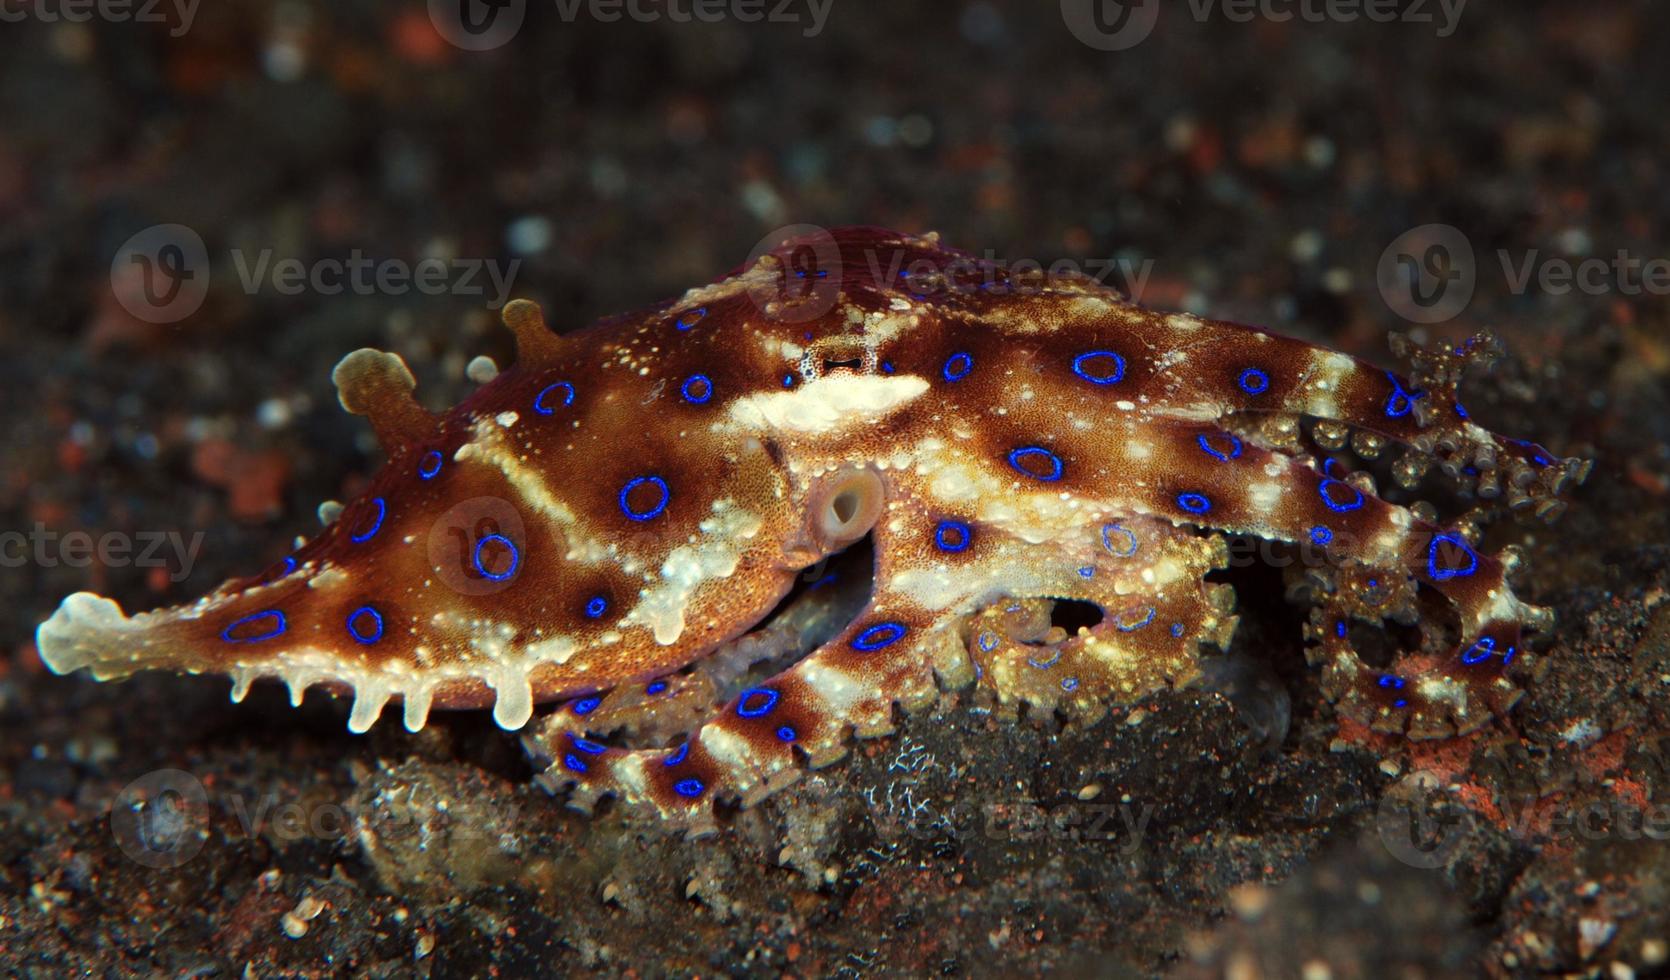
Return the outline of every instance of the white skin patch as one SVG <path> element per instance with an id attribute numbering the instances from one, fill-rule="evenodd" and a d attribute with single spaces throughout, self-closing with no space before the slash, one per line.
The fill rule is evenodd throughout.
<path id="1" fill-rule="evenodd" d="M 764 524 L 758 514 L 734 507 L 726 500 L 715 504 L 717 513 L 702 522 L 700 535 L 694 543 L 682 545 L 669 553 L 662 566 L 660 580 L 645 591 L 640 601 L 622 621 L 626 624 L 641 624 L 650 627 L 658 644 L 669 645 L 677 641 L 685 629 L 685 613 L 697 588 L 708 581 L 726 578 L 734 573 L 747 546 Z"/>
<path id="2" fill-rule="evenodd" d="M 797 390 L 758 393 L 734 400 L 730 408 L 733 423 L 752 432 L 765 428 L 805 434 L 825 434 L 838 432 L 855 423 L 867 423 L 887 414 L 929 391 L 928 381 L 915 375 L 881 376 L 839 374 L 807 383 Z"/>

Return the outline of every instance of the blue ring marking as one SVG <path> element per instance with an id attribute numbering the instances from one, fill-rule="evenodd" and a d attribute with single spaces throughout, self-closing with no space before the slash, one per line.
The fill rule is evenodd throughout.
<path id="1" fill-rule="evenodd" d="M 676 766 L 684 762 L 688 755 L 691 743 L 685 740 L 675 752 L 663 761 L 664 765 L 670 767 Z"/>
<path id="2" fill-rule="evenodd" d="M 982 633 L 977 642 L 983 652 L 990 652 L 997 644 L 997 640 L 995 636 L 989 633 Z"/>
<path id="3" fill-rule="evenodd" d="M 687 778 L 674 784 L 674 790 L 681 796 L 694 799 L 700 797 L 705 790 L 705 786 L 701 780 L 694 778 Z"/>
<path id="4" fill-rule="evenodd" d="M 880 367 L 883 373 L 890 375 L 895 373 L 895 368 L 890 360 L 884 360 L 880 363 Z"/>
<path id="5" fill-rule="evenodd" d="M 371 527 L 363 533 L 351 535 L 350 540 L 354 543 L 364 543 L 376 535 L 383 525 L 387 512 L 387 505 L 384 497 L 376 497 L 371 499 L 377 510 L 377 516 Z"/>
<path id="6" fill-rule="evenodd" d="M 1171 635 L 1174 637 L 1182 637 L 1185 631 L 1184 625 L 1179 622 L 1172 625 L 1170 629 Z"/>
<path id="7" fill-rule="evenodd" d="M 1044 448 L 1035 446 L 1026 446 L 1011 451 L 1008 455 L 1008 461 L 1012 468 L 1026 476 L 1042 482 L 1055 482 L 1063 476 L 1063 462 L 1056 454 Z M 1042 456 L 1050 462 L 1052 469 L 1047 475 L 1040 475 L 1025 468 L 1020 461 L 1036 456 Z"/>
<path id="8" fill-rule="evenodd" d="M 436 450 L 430 450 L 422 457 L 417 471 L 420 479 L 427 481 L 433 479 L 441 470 L 444 460 L 442 454 Z"/>
<path id="9" fill-rule="evenodd" d="M 565 767 L 574 772 L 579 773 L 584 773 L 588 771 L 588 765 L 576 755 L 572 753 L 565 754 L 564 762 Z"/>
<path id="10" fill-rule="evenodd" d="M 1406 391 L 1397 377 L 1389 371 L 1385 373 L 1393 388 L 1393 392 L 1388 398 L 1384 409 L 1386 417 L 1393 418 L 1403 418 L 1411 413 L 1414 401 L 1422 397 L 1422 393 Z"/>
<path id="11" fill-rule="evenodd" d="M 1192 492 L 1186 492 L 1178 495 L 1177 500 L 1178 505 L 1187 512 L 1194 514 L 1204 514 L 1211 510 L 1212 502 L 1205 495 Z"/>
<path id="12" fill-rule="evenodd" d="M 571 742 L 576 749 L 591 755 L 599 755 L 604 753 L 607 748 L 603 745 L 583 738 L 571 736 Z"/>
<path id="13" fill-rule="evenodd" d="M 1052 650 L 1052 654 L 1047 661 L 1041 662 L 1030 655 L 1026 661 L 1032 666 L 1039 669 L 1048 669 L 1053 666 L 1059 661 L 1061 654 L 1061 649 L 1058 647 Z"/>
<path id="14" fill-rule="evenodd" d="M 478 572 L 484 577 L 493 581 L 504 581 L 515 575 L 520 563 L 520 553 L 515 544 L 502 534 L 495 533 L 484 536 L 478 542 L 473 554 L 473 562 Z M 482 561 L 482 550 L 491 542 L 499 542 L 511 551 L 511 561 L 509 567 L 502 573 L 496 574 L 487 570 Z"/>
<path id="15" fill-rule="evenodd" d="M 1238 386 L 1246 393 L 1250 395 L 1260 395 L 1270 388 L 1270 378 L 1267 372 L 1257 368 L 1249 368 L 1241 372 L 1237 380 Z"/>
<path id="16" fill-rule="evenodd" d="M 1110 350 L 1095 350 L 1079 354 L 1073 359 L 1072 371 L 1081 378 L 1096 385 L 1108 385 L 1117 383 L 1124 378 L 1126 370 L 1126 361 L 1122 356 Z M 1112 369 L 1098 373 L 1085 364 L 1093 358 L 1111 358 L 1113 362 Z"/>
<path id="17" fill-rule="evenodd" d="M 589 619 L 598 619 L 605 613 L 608 607 L 608 600 L 603 596 L 599 595 L 594 597 L 589 600 L 584 608 L 584 615 Z"/>
<path id="18" fill-rule="evenodd" d="M 1379 687 L 1384 688 L 1398 690 L 1403 689 L 1406 683 L 1404 679 L 1395 675 L 1386 674 L 1380 676 L 1377 682 Z"/>
<path id="19" fill-rule="evenodd" d="M 596 709 L 600 705 L 601 697 L 596 695 L 592 695 L 577 701 L 572 706 L 574 714 L 581 716 L 587 715 Z"/>
<path id="20" fill-rule="evenodd" d="M 1455 404 L 1455 410 L 1459 417 L 1465 420 L 1470 419 L 1470 417 L 1467 411 L 1461 403 L 1458 400 Z"/>
<path id="21" fill-rule="evenodd" d="M 664 680 L 657 680 L 646 686 L 645 693 L 649 695 L 654 695 L 662 693 L 668 687 L 668 683 Z"/>
<path id="22" fill-rule="evenodd" d="M 1211 443 L 1211 434 L 1202 433 L 1197 436 L 1197 441 L 1200 447 L 1204 452 L 1224 463 L 1242 456 L 1243 448 L 1242 441 L 1233 433 L 1220 433 L 1230 439 L 1231 447 L 1227 453 L 1216 449 Z"/>
<path id="23" fill-rule="evenodd" d="M 221 633 L 223 641 L 231 643 L 243 643 L 264 641 L 282 635 L 287 629 L 287 622 L 283 613 L 277 609 L 258 612 L 242 618 L 226 626 Z M 258 635 L 243 637 L 233 637 L 232 632 L 243 625 L 271 617 L 273 624 L 269 630 Z"/>
<path id="24" fill-rule="evenodd" d="M 565 381 L 554 383 L 541 390 L 536 396 L 532 405 L 536 413 L 548 416 L 555 413 L 556 407 L 546 405 L 546 398 L 552 391 L 561 389 L 563 393 L 562 407 L 571 405 L 575 397 L 575 389 L 571 383 Z"/>
<path id="25" fill-rule="evenodd" d="M 772 688 L 760 687 L 744 691 L 739 697 L 736 712 L 739 717 L 748 718 L 760 717 L 770 713 L 775 707 L 780 697 L 780 692 Z M 751 699 L 763 698 L 764 703 L 752 708 L 749 703 Z"/>
<path id="26" fill-rule="evenodd" d="M 796 741 L 798 737 L 798 732 L 791 726 L 785 725 L 778 728 L 776 732 L 776 737 L 781 741 L 788 743 Z"/>
<path id="27" fill-rule="evenodd" d="M 1493 637 L 1485 636 L 1479 639 L 1460 655 L 1461 663 L 1468 665 L 1473 665 L 1485 660 L 1497 653 L 1496 642 Z M 1504 666 L 1512 654 L 1512 647 L 1504 661 Z"/>
<path id="28" fill-rule="evenodd" d="M 1132 610 L 1121 613 L 1115 620 L 1115 625 L 1121 632 L 1133 632 L 1146 627 L 1152 622 L 1157 612 L 1153 606 L 1144 607 L 1145 613 L 1144 617 L 1136 622 L 1126 622 L 1126 617 Z"/>
<path id="29" fill-rule="evenodd" d="M 368 604 L 358 608 L 347 616 L 345 625 L 351 636 L 360 644 L 371 645 L 381 641 L 385 631 L 385 623 L 382 614 L 374 607 Z M 374 628 L 368 631 L 361 630 L 355 623 L 366 615 L 372 619 Z"/>
<path id="30" fill-rule="evenodd" d="M 1077 573 L 1081 578 L 1089 579 L 1094 577 L 1094 566 L 1083 566 L 1077 569 Z"/>
<path id="31" fill-rule="evenodd" d="M 1356 488 L 1340 480 L 1325 477 L 1320 483 L 1318 489 L 1321 499 L 1330 510 L 1340 513 L 1351 512 L 1359 509 L 1365 504 L 1364 495 Z M 1343 502 L 1335 500 L 1330 492 L 1335 487 L 1342 488 L 1351 494 L 1350 498 Z"/>
<path id="32" fill-rule="evenodd" d="M 698 373 L 687 378 L 683 383 L 680 390 L 682 396 L 688 403 L 699 405 L 707 403 L 712 397 L 714 388 L 711 378 L 707 375 Z"/>
<path id="33" fill-rule="evenodd" d="M 1335 632 L 1336 636 L 1343 638 L 1347 635 L 1348 629 L 1347 624 L 1344 620 L 1336 621 L 1335 628 Z"/>
<path id="34" fill-rule="evenodd" d="M 1479 563 L 1478 556 L 1463 538 L 1458 533 L 1446 532 L 1434 536 L 1429 547 L 1427 563 L 1429 576 L 1436 581 L 1445 581 L 1455 578 L 1472 576 L 1477 570 Z M 1438 567 L 1439 547 L 1441 542 L 1446 542 L 1461 548 L 1468 561 L 1466 567 L 1451 569 Z"/>
<path id="35" fill-rule="evenodd" d="M 793 373 L 785 373 L 782 380 L 782 385 L 785 389 L 793 387 L 795 380 Z"/>
<path id="36" fill-rule="evenodd" d="M 1076 691 L 1079 686 L 1079 680 L 1075 677 L 1068 677 L 1061 680 L 1061 686 L 1065 691 L 1070 692 Z"/>
<path id="37" fill-rule="evenodd" d="M 666 510 L 670 500 L 670 490 L 666 482 L 659 476 L 650 475 L 636 477 L 628 481 L 620 491 L 618 500 L 620 508 L 625 515 L 634 521 L 648 521 L 660 515 Z M 648 484 L 660 490 L 660 498 L 653 507 L 644 510 L 633 510 L 629 503 L 628 497 L 637 487 Z"/>
<path id="38" fill-rule="evenodd" d="M 279 577 L 287 576 L 295 571 L 298 566 L 298 561 L 293 555 L 291 556 L 286 556 L 284 560 L 284 567 Z"/>
<path id="39" fill-rule="evenodd" d="M 1331 542 L 1333 538 L 1333 533 L 1329 528 L 1319 525 L 1311 528 L 1309 533 L 1311 541 L 1316 544 L 1325 546 Z"/>
<path id="40" fill-rule="evenodd" d="M 942 368 L 942 375 L 946 381 L 954 383 L 963 379 L 972 371 L 973 363 L 972 355 L 966 352 L 959 352 L 951 355 L 945 362 Z"/>
<path id="41" fill-rule="evenodd" d="M 694 310 L 683 313 L 676 319 L 676 328 L 680 331 L 687 331 L 705 318 L 708 312 L 707 307 L 700 307 Z"/>
<path id="42" fill-rule="evenodd" d="M 967 550 L 973 538 L 969 527 L 965 522 L 947 519 L 940 522 L 936 527 L 934 535 L 935 546 L 941 551 L 955 553 Z"/>
<path id="43" fill-rule="evenodd" d="M 897 622 L 889 621 L 871 625 L 853 638 L 850 644 L 851 648 L 864 652 L 871 652 L 888 647 L 904 637 L 908 631 L 904 625 Z"/>
<path id="44" fill-rule="evenodd" d="M 1111 553 L 1119 557 L 1130 557 L 1137 552 L 1139 546 L 1135 533 L 1116 522 L 1104 525 L 1102 529 L 1102 540 L 1104 547 Z M 1116 532 L 1124 536 L 1128 544 L 1128 549 L 1121 551 L 1115 548 L 1110 538 L 1110 532 Z"/>

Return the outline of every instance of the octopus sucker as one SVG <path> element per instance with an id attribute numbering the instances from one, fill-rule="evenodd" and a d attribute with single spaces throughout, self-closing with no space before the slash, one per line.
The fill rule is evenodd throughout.
<path id="1" fill-rule="evenodd" d="M 1354 721 L 1415 738 L 1453 737 L 1490 725 L 1521 698 L 1508 673 L 1551 616 L 1517 598 L 1508 577 L 1519 555 L 1482 551 L 1481 527 L 1507 514 L 1556 519 L 1591 465 L 1480 427 L 1455 398 L 1462 376 L 1498 355 L 1493 337 L 1425 348 L 1394 339 L 1405 373 L 1249 326 L 1145 309 L 1072 272 L 1012 279 L 1003 268 L 923 236 L 851 227 L 784 240 L 748 267 L 643 311 L 559 334 L 523 299 L 503 308 L 517 351 L 514 363 L 472 362 L 473 394 L 439 415 L 418 404 L 412 373 L 398 356 L 370 349 L 348 353 L 333 374 L 343 408 L 368 420 L 388 459 L 359 499 L 321 509 L 325 526 L 280 563 L 184 606 L 128 616 L 109 598 L 72 594 L 37 632 L 38 651 L 51 670 L 113 680 L 147 668 L 229 675 L 235 701 L 264 679 L 353 697 L 348 728 L 365 732 L 398 700 L 405 728 L 419 730 L 439 711 L 490 708 L 500 727 L 519 731 L 546 787 L 583 811 L 613 796 L 695 834 L 715 831 L 717 802 L 755 803 L 895 726 L 897 715 L 964 688 L 1003 717 L 1083 720 L 1201 675 L 1203 654 L 1229 648 L 1241 616 L 1232 588 L 1207 579 L 1228 564 L 1228 536 L 1263 538 L 1304 555 L 1290 594 L 1312 607 L 1304 638 L 1323 693 Z M 1419 647 L 1369 659 L 1360 637 L 1389 623 L 1422 625 Z"/>

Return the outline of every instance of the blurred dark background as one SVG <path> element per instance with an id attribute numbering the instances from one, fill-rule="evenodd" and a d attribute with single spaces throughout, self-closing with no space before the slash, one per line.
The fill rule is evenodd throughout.
<path id="1" fill-rule="evenodd" d="M 215 0 L 157 22 L 56 19 L 52 3 L 0 3 L 0 531 L 205 533 L 189 568 L 9 560 L 0 571 L 0 636 L 12 656 L 0 683 L 9 764 L 60 758 L 82 711 L 105 712 L 120 744 L 127 712 L 165 727 L 170 712 L 123 699 L 177 696 L 179 681 L 108 689 L 39 677 L 31 631 L 68 592 L 92 588 L 135 610 L 185 599 L 282 556 L 324 498 L 350 496 L 378 460 L 367 427 L 338 408 L 328 372 L 345 352 L 372 345 L 404 354 L 432 408 L 469 390 L 463 366 L 478 353 L 509 361 L 511 343 L 483 296 L 380 289 L 336 295 L 243 286 L 235 258 L 347 259 L 518 262 L 510 294 L 537 299 L 559 330 L 676 295 L 737 265 L 763 236 L 788 223 L 888 225 L 1003 260 L 1144 268 L 1142 303 L 1272 326 L 1390 364 L 1385 333 L 1408 327 L 1378 288 L 1377 263 L 1399 235 L 1434 222 L 1459 228 L 1477 254 L 1475 296 L 1457 317 L 1414 329 L 1423 338 L 1462 337 L 1488 324 L 1515 353 L 1474 409 L 1490 426 L 1601 459 L 1603 514 L 1636 514 L 1628 529 L 1576 517 L 1594 553 L 1549 563 L 1556 582 L 1593 581 L 1632 542 L 1665 538 L 1667 307 L 1664 294 L 1514 288 L 1496 256 L 1664 258 L 1670 201 L 1666 10 L 1650 2 L 1467 3 L 1452 24 L 1437 2 L 1399 4 L 1396 22 L 1231 17 L 1221 6 L 1164 3 L 1150 35 L 1119 52 L 1081 42 L 1055 0 L 832 3 L 820 22 L 811 3 L 784 3 L 790 22 L 681 22 L 691 3 L 641 3 L 647 21 L 563 15 L 567 0 L 528 0 L 520 29 L 490 50 L 464 51 L 443 37 L 446 4 Z M 131 312 L 133 284 L 111 274 L 126 242 L 156 225 L 184 225 L 204 242 L 206 295 L 190 315 L 159 325 Z M 30 768 L 17 800 L 71 798 L 87 767 Z M 234 726 L 221 688 L 204 682 L 184 704 Z M 14 867 L 9 883 L 21 896 L 47 872 Z M 93 820 L 104 788 L 75 812 Z M 320 734 L 321 757 L 344 751 Z"/>

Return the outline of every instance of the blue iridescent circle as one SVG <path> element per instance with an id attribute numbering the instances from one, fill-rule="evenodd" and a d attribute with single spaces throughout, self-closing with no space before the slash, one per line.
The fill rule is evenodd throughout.
<path id="1" fill-rule="evenodd" d="M 599 595 L 591 598 L 587 603 L 584 609 L 584 615 L 590 619 L 596 619 L 601 617 L 606 611 L 608 607 L 608 602 L 606 597 Z"/>
<path id="2" fill-rule="evenodd" d="M 592 695 L 579 700 L 575 701 L 572 706 L 574 714 L 581 716 L 589 714 L 597 708 L 601 702 L 601 697 L 596 695 Z"/>
<path id="3" fill-rule="evenodd" d="M 548 399 L 552 392 L 561 392 L 561 406 L 565 407 L 571 405 L 575 396 L 575 389 L 571 383 L 565 381 L 554 383 L 541 390 L 535 398 L 532 406 L 537 414 L 548 416 L 554 414 L 557 406 L 548 405 Z"/>
<path id="4" fill-rule="evenodd" d="M 439 472 L 443 464 L 443 456 L 439 451 L 430 450 L 422 457 L 417 471 L 420 479 L 427 481 L 433 479 Z"/>
<path id="5" fill-rule="evenodd" d="M 636 477 L 630 480 L 624 485 L 619 494 L 619 505 L 623 513 L 632 520 L 639 521 L 651 520 L 664 512 L 670 501 L 670 490 L 665 481 L 659 476 L 650 475 Z M 634 509 L 629 502 L 630 494 L 639 487 L 646 485 L 655 487 L 659 492 L 659 498 L 653 506 L 645 509 Z"/>
<path id="6" fill-rule="evenodd" d="M 1377 683 L 1379 687 L 1390 689 L 1401 689 L 1405 687 L 1406 681 L 1402 678 L 1395 675 L 1386 674 L 1379 677 Z"/>
<path id="7" fill-rule="evenodd" d="M 1111 553 L 1120 557 L 1130 557 L 1138 551 L 1138 542 L 1134 532 L 1117 523 L 1110 523 L 1102 527 L 1102 541 L 1105 548 Z M 1126 546 L 1124 550 L 1117 549 L 1113 543 L 1113 538 L 1116 534 L 1124 540 Z"/>
<path id="8" fill-rule="evenodd" d="M 1008 461 L 1012 468 L 1026 476 L 1044 482 L 1053 482 L 1059 480 L 1063 473 L 1063 464 L 1061 459 L 1051 451 L 1038 446 L 1028 446 L 1015 449 L 1008 454 Z M 1051 470 L 1043 474 L 1034 472 L 1023 465 L 1023 460 L 1041 458 L 1048 461 Z"/>
<path id="9" fill-rule="evenodd" d="M 1187 512 L 1195 514 L 1203 514 L 1211 510 L 1212 504 L 1209 498 L 1201 494 L 1192 492 L 1186 492 L 1178 495 L 1177 500 L 1178 505 Z"/>
<path id="10" fill-rule="evenodd" d="M 1446 532 L 1434 536 L 1429 547 L 1427 563 L 1429 576 L 1436 581 L 1446 581 L 1451 579 L 1471 576 L 1477 571 L 1479 562 L 1477 555 L 1470 546 L 1458 533 Z M 1461 550 L 1467 561 L 1465 566 L 1458 568 L 1441 568 L 1438 563 L 1441 543 L 1447 543 Z"/>
<path id="11" fill-rule="evenodd" d="M 706 374 L 695 374 L 686 379 L 680 388 L 682 397 L 689 403 L 698 405 L 707 403 L 713 395 L 713 385 L 711 380 Z"/>
<path id="12" fill-rule="evenodd" d="M 1241 457 L 1243 450 L 1242 441 L 1234 433 L 1218 433 L 1228 439 L 1230 444 L 1228 450 L 1220 450 L 1212 444 L 1212 433 L 1202 433 L 1197 436 L 1198 445 L 1204 452 L 1220 461 L 1226 462 Z"/>
<path id="13" fill-rule="evenodd" d="M 1241 372 L 1237 380 L 1238 386 L 1246 393 L 1252 395 L 1261 394 L 1269 389 L 1270 383 L 1269 375 L 1265 371 L 1255 368 L 1249 368 Z"/>
<path id="14" fill-rule="evenodd" d="M 959 352 L 950 356 L 943 365 L 942 375 L 947 382 L 956 382 L 962 380 L 971 372 L 973 365 L 973 358 L 968 352 Z"/>
<path id="15" fill-rule="evenodd" d="M 908 629 L 901 623 L 889 621 L 872 625 L 855 636 L 850 644 L 854 649 L 865 652 L 870 652 L 888 647 L 904 637 Z"/>
<path id="16" fill-rule="evenodd" d="M 779 740 L 785 742 L 794 742 L 798 736 L 798 732 L 791 726 L 785 725 L 777 728 L 776 735 Z"/>
<path id="17" fill-rule="evenodd" d="M 571 737 L 571 741 L 574 747 L 579 750 L 588 754 L 597 755 L 602 754 L 606 751 L 606 747 L 601 744 L 579 737 Z"/>
<path id="18" fill-rule="evenodd" d="M 670 767 L 676 766 L 684 762 L 688 755 L 690 750 L 690 742 L 686 741 L 676 750 L 664 760 L 664 765 Z"/>
<path id="19" fill-rule="evenodd" d="M 1322 526 L 1315 526 L 1310 529 L 1310 538 L 1312 542 L 1318 545 L 1326 545 L 1332 541 L 1333 533 L 1329 528 Z"/>
<path id="20" fill-rule="evenodd" d="M 700 780 L 693 777 L 678 781 L 674 786 L 674 790 L 681 796 L 694 799 L 700 797 L 705 790 L 705 784 Z"/>
<path id="21" fill-rule="evenodd" d="M 936 527 L 934 535 L 935 546 L 942 551 L 952 553 L 964 551 L 969 547 L 972 538 L 969 526 L 964 522 L 946 519 L 940 522 Z"/>
<path id="22" fill-rule="evenodd" d="M 666 690 L 669 684 L 664 680 L 657 680 L 646 686 L 645 693 L 651 695 L 659 694 Z"/>
<path id="23" fill-rule="evenodd" d="M 780 697 L 780 693 L 775 689 L 760 687 L 744 691 L 739 697 L 736 712 L 739 717 L 748 718 L 760 717 L 769 713 L 774 709 Z"/>
<path id="24" fill-rule="evenodd" d="M 493 581 L 504 581 L 515 575 L 518 569 L 520 561 L 519 549 L 511 540 L 501 534 L 494 533 L 484 536 L 478 542 L 473 553 L 473 563 L 476 569 L 483 577 Z M 483 551 L 491 542 L 501 544 L 510 551 L 511 559 L 509 566 L 501 573 L 490 572 L 485 566 L 482 559 Z"/>
<path id="25" fill-rule="evenodd" d="M 1133 632 L 1146 627 L 1153 621 L 1156 615 L 1156 609 L 1151 606 L 1142 607 L 1140 616 L 1133 619 L 1130 615 L 1138 611 L 1134 609 L 1128 610 L 1119 616 L 1115 622 L 1116 628 L 1123 632 Z"/>
<path id="26" fill-rule="evenodd" d="M 351 542 L 356 543 L 364 543 L 376 535 L 383 525 L 387 512 L 386 500 L 382 497 L 375 497 L 371 502 L 376 512 L 376 517 L 368 529 L 360 533 L 351 535 Z"/>
<path id="27" fill-rule="evenodd" d="M 1460 655 L 1461 663 L 1468 665 L 1473 665 L 1490 658 L 1498 653 L 1497 641 L 1492 637 L 1486 636 L 1480 638 Z M 1504 667 L 1511 661 L 1517 649 L 1510 646 L 1502 654 Z"/>
<path id="28" fill-rule="evenodd" d="M 1319 494 L 1323 502 L 1330 510 L 1341 513 L 1355 511 L 1364 505 L 1365 499 L 1361 491 L 1345 482 L 1330 478 L 1324 478 L 1319 485 Z M 1337 487 L 1349 496 L 1343 501 L 1335 499 L 1334 492 Z"/>
<path id="29" fill-rule="evenodd" d="M 572 753 L 567 753 L 564 758 L 565 767 L 574 772 L 579 773 L 583 773 L 587 772 L 589 768 L 585 762 L 576 755 Z"/>
<path id="30" fill-rule="evenodd" d="M 1422 396 L 1420 392 L 1413 393 L 1406 391 L 1397 377 L 1388 371 L 1386 375 L 1392 386 L 1393 392 L 1388 398 L 1384 410 L 1387 417 L 1392 418 L 1400 418 L 1410 414 L 1413 407 L 1413 402 Z"/>
<path id="31" fill-rule="evenodd" d="M 365 645 L 371 645 L 377 643 L 384 636 L 385 626 L 383 615 L 373 606 L 365 605 L 354 610 L 346 619 L 346 627 L 351 636 L 358 642 Z"/>
<path id="32" fill-rule="evenodd" d="M 1113 351 L 1105 350 L 1095 350 L 1080 354 L 1073 359 L 1072 371 L 1081 378 L 1094 384 L 1101 385 L 1115 384 L 1123 379 L 1126 371 L 1126 363 L 1123 357 Z M 1099 359 L 1107 359 L 1112 363 L 1104 367 L 1093 362 Z"/>
<path id="33" fill-rule="evenodd" d="M 701 307 L 694 310 L 685 312 L 678 317 L 676 323 L 677 330 L 686 331 L 690 329 L 704 318 L 708 312 L 707 307 Z"/>
<path id="34" fill-rule="evenodd" d="M 287 629 L 287 620 L 280 610 L 265 610 L 244 617 L 228 625 L 221 633 L 223 641 L 231 643 L 243 643 L 258 642 L 274 638 L 283 634 Z M 270 625 L 265 631 L 249 636 L 234 636 L 233 633 L 241 627 L 261 620 L 270 620 Z"/>

